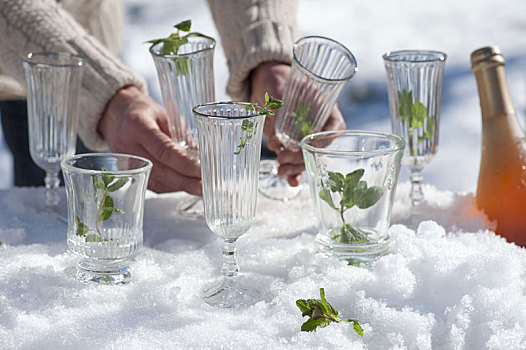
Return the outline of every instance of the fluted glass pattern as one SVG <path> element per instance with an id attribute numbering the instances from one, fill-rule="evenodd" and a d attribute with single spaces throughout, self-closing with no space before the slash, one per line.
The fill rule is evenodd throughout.
<path id="1" fill-rule="evenodd" d="M 197 37 L 190 37 L 188 43 L 179 47 L 177 55 L 162 54 L 162 42 L 149 49 L 157 70 L 164 106 L 170 117 L 170 131 L 173 141 L 191 150 L 197 150 L 198 144 L 195 123 L 192 113 L 192 108 L 197 105 L 211 102 L 215 100 L 213 60 L 215 41 L 209 38 Z"/>
<path id="2" fill-rule="evenodd" d="M 23 65 L 26 79 L 30 154 L 35 163 L 46 171 L 46 204 L 50 206 L 58 205 L 58 196 L 55 189 L 59 186 L 58 172 L 60 168 L 60 161 L 66 157 L 74 154 L 76 145 L 78 97 L 83 73 L 83 60 L 79 57 L 64 53 L 41 53 L 35 54 L 31 53 L 23 61 Z"/>
<path id="3" fill-rule="evenodd" d="M 246 111 L 246 104 L 238 103 L 219 103 L 195 107 L 196 124 L 199 131 L 199 143 L 202 174 L 203 194 L 206 221 L 211 230 L 223 238 L 236 238 L 246 232 L 252 224 L 254 219 L 257 200 L 257 189 L 262 131 L 265 117 Z M 252 135 L 243 148 L 238 147 L 247 137 L 248 132 L 244 131 L 246 123 L 251 123 Z"/>
<path id="4" fill-rule="evenodd" d="M 143 222 L 144 198 L 152 163 L 144 158 L 122 154 L 104 153 L 80 154 L 63 160 L 61 164 L 64 175 L 68 205 L 68 219 L 67 242 L 69 249 L 80 258 L 77 277 L 82 280 L 122 283 L 128 282 L 129 276 L 127 269 L 128 259 L 142 246 L 143 236 Z"/>
<path id="5" fill-rule="evenodd" d="M 198 105 L 193 109 L 199 138 L 199 149 L 201 164 L 204 208 L 206 221 L 209 228 L 223 239 L 223 265 L 222 269 L 223 279 L 220 285 L 207 291 L 204 298 L 209 304 L 221 307 L 238 307 L 255 303 L 257 299 L 254 292 L 240 285 L 236 279 L 239 270 L 236 258 L 236 240 L 251 227 L 254 220 L 257 201 L 257 191 L 261 141 L 265 117 L 256 113 L 252 108 L 247 111 L 248 103 L 229 102 Z"/>
<path id="6" fill-rule="evenodd" d="M 345 83 L 353 77 L 357 69 L 357 63 L 352 53 L 341 44 L 328 38 L 311 36 L 302 38 L 295 43 L 293 49 L 293 59 L 290 76 L 284 94 L 284 106 L 280 109 L 276 123 L 276 135 L 287 149 L 300 150 L 300 142 L 303 137 L 314 132 L 320 131 L 326 122 Z"/>
<path id="7" fill-rule="evenodd" d="M 440 110 L 444 67 L 447 55 L 438 51 L 404 50 L 385 53 L 383 57 L 388 80 L 388 92 L 393 132 L 406 140 L 406 147 L 404 155 L 403 164 L 408 166 L 411 170 L 411 177 L 412 187 L 411 196 L 413 205 L 420 203 L 423 198 L 423 192 L 421 186 L 423 182 L 421 171 L 424 165 L 429 162 L 438 149 Z"/>

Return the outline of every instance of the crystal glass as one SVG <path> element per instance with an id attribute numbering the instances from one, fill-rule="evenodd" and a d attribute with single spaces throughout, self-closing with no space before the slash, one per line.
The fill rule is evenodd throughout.
<path id="1" fill-rule="evenodd" d="M 123 154 L 105 153 L 88 153 L 66 158 L 61 163 L 65 181 L 68 206 L 68 219 L 67 242 L 69 249 L 79 257 L 76 276 L 80 281 L 113 284 L 123 284 L 129 282 L 131 275 L 128 269 L 128 261 L 142 245 L 143 237 L 143 220 L 144 198 L 152 163 L 145 158 Z"/>
<path id="2" fill-rule="evenodd" d="M 82 77 L 84 70 L 84 62 L 81 57 L 65 53 L 31 53 L 22 60 L 26 79 L 30 154 L 35 163 L 46 172 L 45 182 L 46 190 L 45 195 L 46 207 L 56 207 L 59 202 L 58 188 L 60 183 L 58 175 L 61 160 L 74 154 L 76 145 L 78 100 Z"/>
<path id="3" fill-rule="evenodd" d="M 384 64 L 387 71 L 389 100 L 393 132 L 405 139 L 407 144 L 403 164 L 409 167 L 411 172 L 410 178 L 412 185 L 410 195 L 412 206 L 419 204 L 424 198 L 422 188 L 423 180 L 422 169 L 431 159 L 438 149 L 439 122 L 443 75 L 446 58 L 446 54 L 437 51 L 405 50 L 390 52 L 383 55 Z"/>
<path id="4" fill-rule="evenodd" d="M 312 36 L 302 38 L 293 45 L 293 59 L 290 76 L 283 96 L 284 106 L 279 110 L 275 126 L 276 135 L 287 150 L 300 150 L 300 141 L 305 136 L 321 130 L 328 118 L 345 83 L 353 77 L 357 69 L 357 63 L 352 53 L 340 43 L 324 37 Z M 270 175 L 262 177 L 259 188 L 261 193 L 270 198 L 278 200 L 287 200 L 297 197 L 302 187 L 290 187 L 285 179 L 277 178 L 277 162 L 275 162 L 274 170 L 268 171 Z"/>
<path id="5" fill-rule="evenodd" d="M 236 240 L 249 229 L 254 221 L 257 201 L 257 188 L 262 134 L 265 116 L 246 109 L 248 103 L 225 102 L 200 105 L 193 109 L 198 130 L 205 214 L 205 218 L 209 228 L 223 239 L 223 280 L 219 286 L 207 291 L 204 298 L 210 304 L 222 307 L 237 307 L 257 302 L 254 292 L 245 287 L 240 286 L 236 278 L 239 269 L 236 259 Z"/>
<path id="6" fill-rule="evenodd" d="M 188 43 L 180 46 L 176 55 L 162 54 L 163 43 L 157 44 L 149 49 L 152 56 L 157 70 L 164 106 L 170 117 L 170 131 L 172 139 L 176 144 L 186 149 L 187 152 L 198 157 L 198 145 L 197 132 L 192 112 L 192 108 L 197 105 L 211 102 L 215 100 L 213 58 L 216 41 L 210 38 L 198 37 L 190 37 Z M 180 215 L 191 218 L 203 218 L 203 205 L 200 197 L 192 196 L 180 202 L 177 207 L 177 211 Z"/>
<path id="7" fill-rule="evenodd" d="M 395 135 L 376 132 L 347 130 L 343 131 L 331 131 L 315 133 L 304 138 L 301 142 L 312 197 L 319 225 L 316 238 L 321 251 L 328 255 L 352 260 L 352 262 L 368 263 L 388 250 L 389 237 L 387 233 L 390 223 L 391 210 L 394 199 L 399 171 L 404 148 L 404 140 Z"/>

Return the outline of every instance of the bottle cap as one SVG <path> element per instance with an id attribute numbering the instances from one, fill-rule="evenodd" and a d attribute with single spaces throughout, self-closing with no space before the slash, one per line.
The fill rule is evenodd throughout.
<path id="1" fill-rule="evenodd" d="M 495 46 L 486 46 L 488 47 L 483 47 L 472 52 L 471 55 L 472 70 L 484 67 L 499 65 L 504 65 L 505 61 L 502 55 L 502 52 L 499 47 Z"/>

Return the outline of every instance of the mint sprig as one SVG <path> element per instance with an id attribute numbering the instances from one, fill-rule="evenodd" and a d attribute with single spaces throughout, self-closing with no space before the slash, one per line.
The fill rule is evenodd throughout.
<path id="1" fill-rule="evenodd" d="M 251 109 L 255 115 L 273 115 L 275 114 L 272 109 L 276 110 L 282 107 L 283 103 L 281 100 L 270 97 L 268 93 L 265 93 L 265 104 L 261 106 L 256 103 L 252 103 L 246 106 L 246 110 L 248 113 Z M 250 144 L 250 140 L 252 139 L 254 130 L 254 124 L 250 119 L 245 119 L 242 123 L 241 127 L 241 131 L 240 144 L 236 147 L 238 148 L 236 152 L 233 153 L 236 155 L 240 155 L 242 149 L 246 147 L 246 145 Z"/>
<path id="2" fill-rule="evenodd" d="M 300 104 L 293 107 L 293 111 L 291 112 L 291 116 L 294 120 L 297 127 L 298 125 L 304 137 L 312 133 L 315 131 L 312 127 L 313 123 L 312 119 L 308 117 L 311 107 L 300 102 Z"/>
<path id="3" fill-rule="evenodd" d="M 328 172 L 328 179 L 325 184 L 322 180 L 322 188 L 319 192 L 319 197 L 329 205 L 330 207 L 338 212 L 342 221 L 342 227 L 339 232 L 335 231 L 331 236 L 331 240 L 338 243 L 351 244 L 365 243 L 369 242 L 367 233 L 360 229 L 345 221 L 344 214 L 345 212 L 355 206 L 361 209 L 365 209 L 370 207 L 377 203 L 383 195 L 384 191 L 381 187 L 377 186 L 368 187 L 367 182 L 359 179 L 363 177 L 365 170 L 361 168 L 345 175 L 338 172 Z M 340 199 L 339 206 L 336 206 L 332 198 L 332 193 L 339 193 Z"/>
<path id="4" fill-rule="evenodd" d="M 173 26 L 178 30 L 176 32 L 171 34 L 165 38 L 153 39 L 146 42 L 151 44 L 150 49 L 161 43 L 163 44 L 159 52 L 164 55 L 177 55 L 179 48 L 189 42 L 189 37 L 201 37 L 213 40 L 213 38 L 198 32 L 190 32 L 191 26 L 191 20 L 185 20 Z M 192 61 L 187 57 L 178 57 L 173 59 L 175 65 L 176 71 L 178 75 L 189 75 L 189 66 L 192 67 Z"/>
<path id="5" fill-rule="evenodd" d="M 76 235 L 84 237 L 85 242 L 102 242 L 107 240 L 102 237 L 101 226 L 102 221 L 108 220 L 114 213 L 124 214 L 122 210 L 115 208 L 113 199 L 110 195 L 111 192 L 116 192 L 121 188 L 129 181 L 129 177 L 121 177 L 115 180 L 115 176 L 108 174 L 101 175 L 92 175 L 91 179 L 94 190 L 94 199 L 97 209 L 97 214 L 95 228 L 91 228 L 87 225 L 77 216 L 75 218 L 77 230 L 76 231 Z M 104 167 L 101 171 L 107 171 Z M 102 197 L 100 195 L 102 191 Z"/>
<path id="6" fill-rule="evenodd" d="M 404 88 L 403 92 L 398 91 L 399 109 L 400 120 L 408 125 L 408 147 L 411 156 L 414 156 L 418 151 L 416 146 L 414 146 L 413 135 L 416 130 L 423 127 L 424 121 L 426 121 L 426 129 L 422 135 L 418 137 L 417 144 L 422 142 L 431 138 L 434 130 L 433 117 L 428 114 L 428 110 L 426 106 L 419 102 L 415 102 L 412 91 L 407 92 Z"/>
<path id="7" fill-rule="evenodd" d="M 318 327 L 322 328 L 327 326 L 333 322 L 340 323 L 338 322 L 344 321 L 338 316 L 338 312 L 325 298 L 324 288 L 320 288 L 320 299 L 300 299 L 296 301 L 296 304 L 302 313 L 302 317 L 309 316 L 308 320 L 302 324 L 301 331 L 315 331 Z M 363 330 L 359 323 L 359 321 L 355 319 L 349 319 L 345 322 L 353 323 L 353 327 L 357 334 L 363 337 Z"/>

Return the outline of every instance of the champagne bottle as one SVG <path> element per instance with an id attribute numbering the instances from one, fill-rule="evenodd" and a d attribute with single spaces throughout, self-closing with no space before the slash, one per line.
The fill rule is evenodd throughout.
<path id="1" fill-rule="evenodd" d="M 526 246 L 526 142 L 525 135 L 518 122 L 509 93 L 504 70 L 505 61 L 499 48 L 491 45 L 477 50 L 471 53 L 472 70 L 475 74 L 480 100 L 482 116 L 482 146 L 481 159 L 476 198 L 477 207 L 486 214 L 490 222 L 490 228 L 508 240 L 522 246 Z"/>

